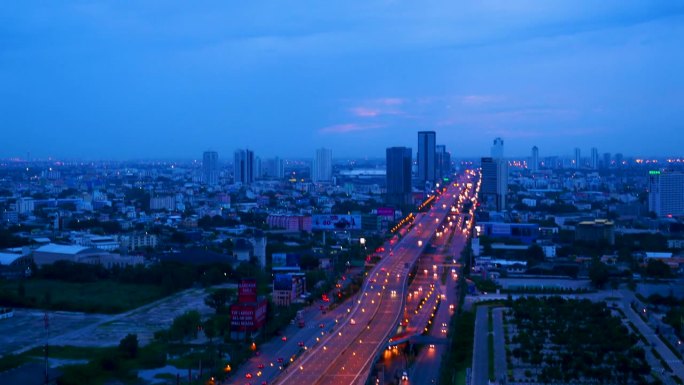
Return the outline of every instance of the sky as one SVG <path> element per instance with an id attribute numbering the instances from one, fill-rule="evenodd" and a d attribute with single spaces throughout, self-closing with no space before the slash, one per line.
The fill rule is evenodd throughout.
<path id="1" fill-rule="evenodd" d="M 526 156 L 535 144 L 541 155 L 570 155 L 575 147 L 635 155 L 682 155 L 684 136 L 684 2 L 668 0 L 536 1 L 521 0 L 331 1 L 164 1 L 36 2 L 26 0 L 4 4 L 0 16 L 0 157 L 92 159 L 199 159 L 204 150 L 216 150 L 222 160 L 230 160 L 236 148 L 249 148 L 262 157 L 313 157 L 316 147 L 332 148 L 334 157 L 382 157 L 387 146 L 417 147 L 417 130 L 435 130 L 438 144 L 445 144 L 454 157 L 487 156 L 494 137 L 503 137 L 506 156 Z"/>

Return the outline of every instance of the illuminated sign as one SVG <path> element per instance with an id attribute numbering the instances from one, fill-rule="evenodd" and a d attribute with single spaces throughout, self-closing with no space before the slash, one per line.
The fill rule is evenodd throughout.
<path id="1" fill-rule="evenodd" d="M 337 215 L 334 214 L 330 215 L 312 215 L 312 230 L 357 230 L 361 229 L 361 215 Z"/>
<path id="2" fill-rule="evenodd" d="M 252 302 L 256 302 L 257 298 L 257 287 L 256 280 L 252 279 L 242 279 L 238 285 L 238 302 L 243 303 Z"/>

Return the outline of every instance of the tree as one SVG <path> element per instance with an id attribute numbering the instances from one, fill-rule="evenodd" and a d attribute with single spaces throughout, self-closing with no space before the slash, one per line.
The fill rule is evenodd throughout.
<path id="1" fill-rule="evenodd" d="M 649 260 L 646 266 L 645 272 L 647 276 L 658 278 L 666 278 L 671 276 L 671 272 L 670 268 L 667 264 L 660 260 L 659 259 Z"/>
<path id="2" fill-rule="evenodd" d="M 209 340 L 210 345 L 211 344 L 213 339 L 216 335 L 217 333 L 217 329 L 216 325 L 215 320 L 210 318 L 203 323 L 203 331 L 205 335 Z"/>
<path id="3" fill-rule="evenodd" d="M 593 285 L 598 288 L 602 288 L 608 281 L 609 277 L 608 271 L 608 267 L 603 263 L 598 260 L 594 260 L 592 264 L 589 269 L 589 277 Z"/>
<path id="4" fill-rule="evenodd" d="M 201 326 L 201 317 L 199 312 L 192 310 L 194 311 L 189 311 L 175 318 L 169 332 L 170 339 L 175 340 L 183 340 L 191 336 L 196 338 L 198 331 L 198 327 Z"/>
<path id="5" fill-rule="evenodd" d="M 231 296 L 231 292 L 229 289 L 221 288 L 212 292 L 205 297 L 204 301 L 207 306 L 215 310 L 216 314 L 224 313 L 225 309 L 225 306 Z"/>
<path id="6" fill-rule="evenodd" d="M 536 244 L 532 244 L 527 250 L 526 255 L 528 266 L 532 266 L 544 261 L 545 256 L 543 250 L 540 246 Z"/>
<path id="7" fill-rule="evenodd" d="M 118 349 L 121 354 L 126 358 L 132 359 L 136 357 L 137 355 L 139 345 L 138 343 L 137 334 L 128 334 L 120 341 Z"/>

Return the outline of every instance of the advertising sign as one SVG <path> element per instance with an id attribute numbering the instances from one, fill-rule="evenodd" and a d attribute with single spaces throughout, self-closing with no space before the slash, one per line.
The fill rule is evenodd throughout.
<path id="1" fill-rule="evenodd" d="M 298 267 L 300 258 L 299 254 L 289 253 L 272 253 L 272 267 L 276 268 L 281 267 Z"/>
<path id="2" fill-rule="evenodd" d="M 238 285 L 238 302 L 243 303 L 256 302 L 257 298 L 257 294 L 256 279 L 242 279 Z"/>
<path id="3" fill-rule="evenodd" d="M 231 317 L 231 329 L 238 331 L 253 331 L 257 330 L 263 325 L 266 318 L 266 300 L 259 303 L 245 304 L 235 304 L 230 307 Z"/>
<path id="4" fill-rule="evenodd" d="M 313 215 L 312 220 L 312 230 L 361 230 L 361 215 L 340 215 L 332 214 L 330 215 Z"/>
<path id="5" fill-rule="evenodd" d="M 395 214 L 395 212 L 394 208 L 388 207 L 381 207 L 377 208 L 377 215 L 380 216 L 389 217 L 394 218 Z"/>

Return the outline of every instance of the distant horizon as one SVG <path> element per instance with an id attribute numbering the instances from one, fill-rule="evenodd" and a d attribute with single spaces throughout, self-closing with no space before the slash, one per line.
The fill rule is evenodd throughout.
<path id="1" fill-rule="evenodd" d="M 167 162 L 171 163 L 176 162 L 193 162 L 202 163 L 202 155 L 196 158 L 177 157 L 175 158 L 122 158 L 118 159 L 108 158 L 99 158 L 59 157 L 37 158 L 28 159 L 17 157 L 0 158 L 0 161 L 9 162 L 91 162 Z M 655 160 L 670 159 L 681 159 L 684 163 L 684 155 L 633 155 L 619 152 L 611 153 L 611 159 L 614 159 L 616 154 L 621 154 L 624 160 L 633 159 Z M 311 161 L 315 156 L 305 157 L 300 156 L 266 155 L 261 155 L 255 152 L 255 156 L 265 160 L 277 157 L 283 160 L 290 161 Z M 371 156 L 335 156 L 333 148 L 333 161 L 360 160 L 385 160 L 385 155 Z M 545 155 L 539 154 L 540 161 L 550 157 L 557 157 L 563 159 L 573 159 L 575 154 L 551 154 Z M 454 156 L 452 153 L 452 160 L 467 160 L 478 159 L 491 156 L 487 154 L 472 156 Z M 513 160 L 530 158 L 532 154 L 522 155 L 508 155 L 504 154 L 504 159 Z M 219 154 L 218 163 L 232 164 L 232 156 L 227 158 L 222 158 L 220 151 Z M 580 158 L 585 159 L 591 158 L 583 152 Z M 599 158 L 603 159 L 603 152 L 599 152 Z M 415 150 L 412 154 L 415 162 Z"/>

